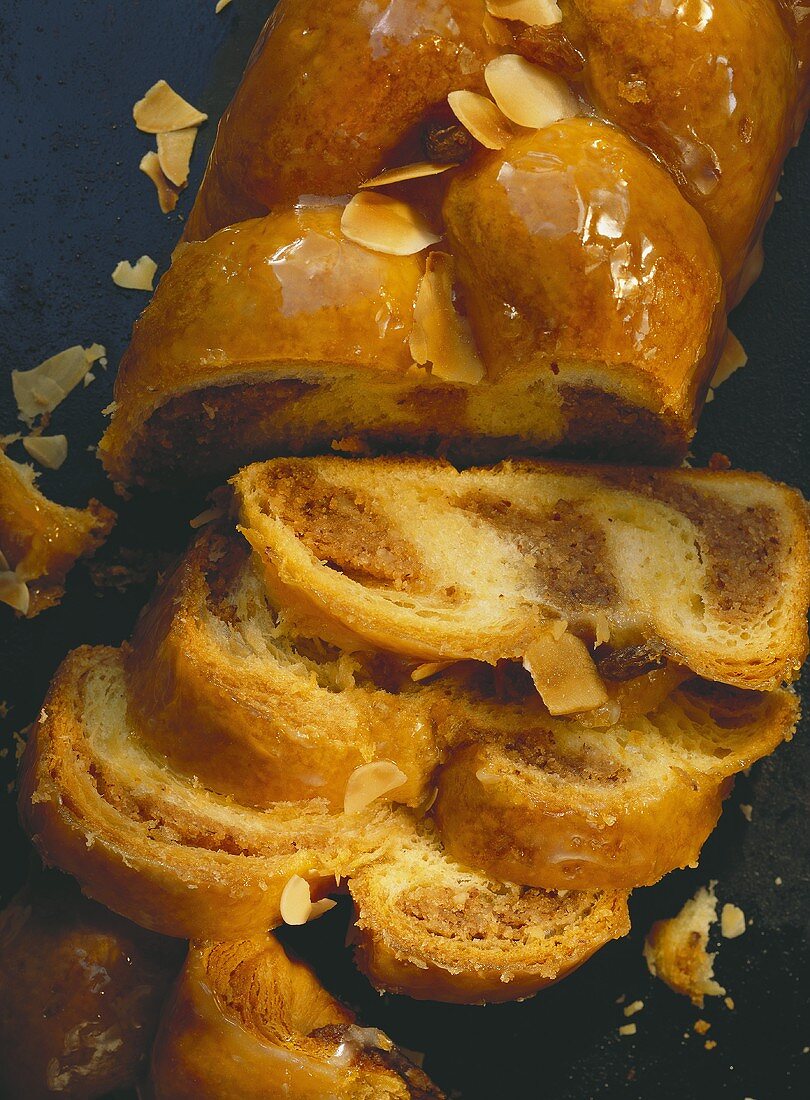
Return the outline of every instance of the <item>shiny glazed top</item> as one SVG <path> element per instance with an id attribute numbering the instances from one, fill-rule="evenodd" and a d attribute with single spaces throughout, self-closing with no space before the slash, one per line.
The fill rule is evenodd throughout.
<path id="1" fill-rule="evenodd" d="M 665 172 L 619 130 L 592 119 L 574 118 L 531 133 L 454 177 L 444 207 L 449 242 L 455 254 L 475 334 L 491 375 L 545 369 L 554 358 L 598 362 L 629 370 L 621 382 L 632 386 L 640 371 L 656 380 L 668 404 L 692 404 L 701 376 L 695 365 L 712 356 L 722 319 L 723 292 L 715 251 L 699 215 L 686 203 Z"/>
<path id="2" fill-rule="evenodd" d="M 256 47 L 242 82 L 219 127 L 217 140 L 202 188 L 186 228 L 185 239 L 201 239 L 223 226 L 265 213 L 274 205 L 294 203 L 301 195 L 341 195 L 354 190 L 359 183 L 373 175 L 393 148 L 407 142 L 410 132 L 438 104 L 446 115 L 446 95 L 456 88 L 484 89 L 483 66 L 497 52 L 483 34 L 484 0 L 330 0 L 329 4 L 307 0 L 280 0 Z M 421 159 L 417 134 L 412 143 L 413 159 Z"/>
<path id="3" fill-rule="evenodd" d="M 561 0 L 563 23 L 549 28 L 529 27 L 515 21 L 487 20 L 483 0 L 339 0 L 326 10 L 309 0 L 282 0 L 255 50 L 252 63 L 222 123 L 208 172 L 186 231 L 187 239 L 203 237 L 221 226 L 295 200 L 302 194 L 340 195 L 352 191 L 381 168 L 424 158 L 424 136 L 436 119 L 448 121 L 446 94 L 461 87 L 484 91 L 482 68 L 496 53 L 517 52 L 566 76 L 598 113 L 628 132 L 666 166 L 685 196 L 702 213 L 718 249 L 732 302 L 753 278 L 745 264 L 768 216 L 783 159 L 794 139 L 801 112 L 797 52 L 807 55 L 810 32 L 802 5 L 783 0 Z M 569 154 L 575 164 L 580 151 L 572 147 Z"/>

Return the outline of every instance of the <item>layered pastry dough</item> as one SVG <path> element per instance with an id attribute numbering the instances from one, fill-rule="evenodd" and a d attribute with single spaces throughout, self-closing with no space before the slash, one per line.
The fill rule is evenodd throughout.
<path id="1" fill-rule="evenodd" d="M 155 1100 L 216 1100 L 237 1095 L 242 1100 L 260 1100 L 275 1096 L 296 1100 L 440 1100 L 444 1094 L 377 1029 L 357 1026 L 353 1013 L 329 995 L 305 964 L 291 959 L 273 936 L 264 935 L 244 941 L 192 945 L 181 979 L 166 1010 L 152 1056 L 152 1084 Z"/>
<path id="2" fill-rule="evenodd" d="M 554 719 L 545 708 L 527 672 L 515 665 L 492 670 L 474 661 L 428 667 L 383 648 L 346 649 L 296 633 L 288 607 L 269 598 L 246 544 L 220 534 L 204 534 L 142 617 L 126 656 L 131 718 L 154 756 L 198 779 L 212 790 L 264 809 L 283 799 L 321 798 L 340 810 L 353 773 L 376 760 L 397 765 L 400 781 L 386 797 L 417 809 L 438 793 L 434 814 L 444 843 L 462 862 L 509 881 L 561 889 L 630 888 L 655 881 L 672 868 L 693 862 L 714 825 L 734 775 L 790 737 L 797 719 L 797 703 L 791 692 L 742 692 L 694 680 L 675 665 L 643 673 L 643 655 L 635 677 L 607 683 L 611 701 L 597 713 Z"/>
<path id="3" fill-rule="evenodd" d="M 416 815 L 375 803 L 351 813 L 332 813 L 323 799 L 277 803 L 261 811 L 206 789 L 197 779 L 158 761 L 126 717 L 126 684 L 116 651 L 83 649 L 67 658 L 45 703 L 46 720 L 37 727 L 26 751 L 20 781 L 20 812 L 24 824 L 45 860 L 75 875 L 87 893 L 140 924 L 171 935 L 210 940 L 257 933 L 283 922 L 285 888 L 296 877 L 309 884 L 310 898 L 321 898 L 373 862 L 380 868 L 368 879 L 372 884 L 393 865 L 406 846 L 420 859 L 431 859 L 449 892 L 471 892 L 478 900 L 475 911 L 495 926 L 503 914 L 502 885 L 443 856 L 440 842 L 420 828 Z M 560 976 L 628 928 L 625 893 L 612 891 L 562 897 L 550 890 L 520 890 L 525 897 L 519 922 L 532 929 L 516 975 L 527 971 L 535 989 Z M 491 957 L 484 951 L 469 958 L 469 983 L 477 998 L 526 995 L 525 982 L 494 984 L 502 950 L 501 936 L 493 936 Z M 431 990 L 435 999 L 457 999 L 459 968 L 438 967 Z M 443 950 L 440 933 L 418 923 L 409 927 L 427 953 Z M 387 910 L 374 908 L 362 918 L 368 935 L 383 937 Z M 543 929 L 567 927 L 566 953 L 555 953 Z M 461 928 L 460 935 L 474 939 L 473 932 Z"/>

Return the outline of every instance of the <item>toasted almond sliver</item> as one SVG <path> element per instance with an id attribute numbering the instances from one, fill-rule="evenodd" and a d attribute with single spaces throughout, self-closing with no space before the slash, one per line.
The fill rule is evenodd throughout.
<path id="1" fill-rule="evenodd" d="M 165 80 L 158 80 L 133 107 L 133 117 L 136 125 L 142 132 L 158 134 L 171 132 L 194 126 L 195 127 L 206 121 L 208 116 L 195 108 L 172 89 Z"/>
<path id="2" fill-rule="evenodd" d="M 50 469 L 59 469 L 66 459 L 68 451 L 68 442 L 65 435 L 43 436 L 32 435 L 24 438 L 22 442 L 25 449 L 30 456 L 42 465 Z"/>
<path id="3" fill-rule="evenodd" d="M 471 91 L 462 90 L 451 92 L 448 96 L 448 102 L 454 114 L 475 140 L 485 147 L 492 150 L 504 148 L 515 135 L 515 129 L 499 108 L 487 97 Z"/>
<path id="4" fill-rule="evenodd" d="M 610 623 L 605 612 L 597 612 L 595 616 L 595 645 L 599 646 L 606 643 L 610 640 L 611 632 Z"/>
<path id="5" fill-rule="evenodd" d="M 161 169 L 168 180 L 177 187 L 183 188 L 188 182 L 190 160 L 197 134 L 197 126 L 190 126 L 179 130 L 157 134 L 157 154 Z"/>
<path id="6" fill-rule="evenodd" d="M 413 682 L 420 682 L 437 674 L 452 666 L 456 661 L 436 661 L 432 662 L 426 662 L 414 668 L 410 675 Z"/>
<path id="7" fill-rule="evenodd" d="M 721 933 L 723 937 L 729 939 L 736 938 L 744 933 L 746 929 L 745 915 L 742 909 L 731 903 L 725 903 L 722 908 L 721 913 Z"/>
<path id="8" fill-rule="evenodd" d="M 497 18 L 519 21 L 531 26 L 550 26 L 562 22 L 562 12 L 555 0 L 486 0 L 487 11 Z"/>
<path id="9" fill-rule="evenodd" d="M 61 402 L 84 377 L 93 363 L 105 355 L 105 350 L 101 345 L 95 344 L 86 349 L 79 345 L 68 348 L 27 371 L 12 371 L 12 387 L 21 418 L 30 424 L 37 417 L 55 409 Z"/>
<path id="10" fill-rule="evenodd" d="M 408 778 L 392 760 L 378 760 L 356 767 L 349 777 L 344 797 L 344 813 L 351 814 L 360 812 L 375 801 L 406 783 Z"/>
<path id="11" fill-rule="evenodd" d="M 211 507 L 190 520 L 188 525 L 193 529 L 198 529 L 223 517 L 225 513 L 223 508 L 219 507 Z"/>
<path id="12" fill-rule="evenodd" d="M 727 380 L 734 373 L 746 365 L 748 361 L 748 356 L 739 341 L 730 330 L 727 335 L 722 354 L 711 383 L 711 387 L 714 391 Z"/>
<path id="13" fill-rule="evenodd" d="M 439 175 L 459 165 L 453 163 L 445 164 L 438 164 L 430 162 L 419 162 L 397 168 L 388 169 L 362 184 L 362 189 L 388 185 L 414 179 Z"/>
<path id="14" fill-rule="evenodd" d="M 179 190 L 168 180 L 160 166 L 158 154 L 154 151 L 150 151 L 145 154 L 140 163 L 139 168 L 154 184 L 158 194 L 160 208 L 163 213 L 170 213 L 175 209 L 179 196 Z"/>
<path id="15" fill-rule="evenodd" d="M 524 655 L 524 664 L 551 715 L 562 715 L 591 710 L 608 702 L 608 695 L 591 656 L 583 641 L 566 630 L 557 640 L 550 629 L 540 633 Z"/>
<path id="16" fill-rule="evenodd" d="M 495 58 L 486 66 L 485 77 L 487 85 L 498 107 L 505 116 L 515 124 L 534 129 L 538 129 L 577 114 L 579 110 L 578 102 L 563 79 L 557 75 L 527 61 L 518 54 L 506 54 Z"/>
<path id="17" fill-rule="evenodd" d="M 341 228 L 346 238 L 371 250 L 391 255 L 413 255 L 438 242 L 440 238 L 433 233 L 422 216 L 406 203 L 372 191 L 359 193 L 352 198 L 345 208 L 341 220 Z"/>
<path id="18" fill-rule="evenodd" d="M 514 46 L 514 40 L 508 26 L 499 19 L 492 16 L 489 12 L 485 12 L 483 16 L 483 27 L 486 38 L 491 44 L 499 46 Z"/>
<path id="19" fill-rule="evenodd" d="M 157 270 L 157 263 L 145 254 L 139 258 L 134 265 L 128 261 L 123 260 L 118 263 L 111 276 L 113 281 L 117 286 L 127 289 L 150 291 L 154 290 L 154 277 Z"/>
<path id="20" fill-rule="evenodd" d="M 468 321 L 458 313 L 453 298 L 454 267 L 452 256 L 441 252 L 431 252 L 427 258 L 425 274 L 420 281 L 415 301 L 413 327 L 410 336 L 410 348 L 415 362 L 421 365 L 431 364 L 432 375 L 443 380 L 473 385 L 479 383 L 484 376 L 484 368 L 477 351 Z"/>
<path id="21" fill-rule="evenodd" d="M 317 902 L 312 903 L 309 883 L 302 877 L 294 874 L 285 885 L 280 898 L 280 911 L 282 919 L 288 925 L 299 926 L 307 923 L 335 907 L 336 902 L 331 899 L 323 899 Z"/>
<path id="22" fill-rule="evenodd" d="M 219 14 L 223 10 L 230 4 L 231 0 L 217 0 L 215 10 L 215 14 Z"/>
<path id="23" fill-rule="evenodd" d="M 30 603 L 30 593 L 25 583 L 12 571 L 0 572 L 0 602 L 7 604 L 15 610 L 25 615 L 28 611 Z"/>

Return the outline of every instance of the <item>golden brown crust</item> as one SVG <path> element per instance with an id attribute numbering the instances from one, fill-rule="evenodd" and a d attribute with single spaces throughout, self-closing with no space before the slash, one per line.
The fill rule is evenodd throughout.
<path id="1" fill-rule="evenodd" d="M 391 9 L 381 0 L 333 0 L 327 7 L 304 0 L 282 0 L 264 30 L 236 96 L 220 124 L 216 148 L 185 232 L 186 240 L 205 239 L 215 230 L 297 200 L 302 195 L 343 195 L 376 174 L 394 148 L 402 153 L 402 163 L 424 159 L 422 123 L 438 108 L 440 118 L 452 119 L 446 104 L 447 94 L 458 87 L 484 91 L 483 64 L 494 55 L 483 28 L 484 0 L 404 0 Z"/>
<path id="2" fill-rule="evenodd" d="M 633 395 L 641 406 L 656 411 L 687 438 L 706 389 L 724 327 L 724 295 L 714 247 L 698 214 L 687 204 L 658 164 L 619 131 L 593 119 L 575 117 L 527 135 L 454 175 L 443 207 L 448 239 L 456 258 L 470 318 L 491 379 L 532 372 L 539 378 L 565 363 L 568 383 L 587 382 L 589 371 L 604 363 L 604 376 L 615 378 L 615 391 Z"/>
<path id="3" fill-rule="evenodd" d="M 145 1074 L 150 1046 L 157 1027 L 159 1013 L 170 984 L 182 963 L 183 945 L 148 933 L 82 897 L 75 883 L 55 874 L 40 874 L 18 894 L 0 916 L 0 1093 L 9 1100 L 42 1100 L 58 1095 L 80 1098 L 102 1096 L 114 1090 L 135 1087 Z"/>
<path id="4" fill-rule="evenodd" d="M 657 11 L 626 4 L 623 0 L 569 0 L 564 5 L 563 26 L 585 58 L 584 83 L 598 111 L 654 152 L 704 219 L 721 256 L 731 304 L 739 297 L 739 283 L 749 254 L 756 244 L 770 211 L 782 164 L 793 142 L 798 87 L 796 58 L 775 0 L 713 0 L 711 19 L 692 18 L 681 9 L 660 7 Z"/>
<path id="5" fill-rule="evenodd" d="M 353 1014 L 329 995 L 306 966 L 288 957 L 276 938 L 266 935 L 254 939 L 228 943 L 192 945 L 180 982 L 164 1015 L 153 1053 L 151 1082 L 156 1100 L 214 1100 L 233 1095 L 248 1100 L 283 1095 L 291 1100 L 320 1100 L 326 1095 L 344 1100 L 441 1100 L 442 1094 L 420 1070 L 405 1059 L 381 1031 L 356 1026 Z"/>
<path id="6" fill-rule="evenodd" d="M 0 450 L 0 551 L 21 580 L 28 584 L 31 597 L 28 614 L 32 615 L 58 602 L 61 598 L 65 577 L 79 558 L 92 555 L 105 540 L 115 521 L 115 514 L 93 499 L 85 510 L 61 506 L 47 499 L 37 488 L 31 468 L 14 463 Z"/>

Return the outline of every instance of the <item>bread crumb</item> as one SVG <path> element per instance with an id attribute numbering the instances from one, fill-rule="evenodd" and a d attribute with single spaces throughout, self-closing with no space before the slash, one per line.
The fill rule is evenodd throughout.
<path id="1" fill-rule="evenodd" d="M 713 1040 L 707 1040 L 704 1044 L 704 1048 L 708 1051 L 715 1049 L 717 1045 L 717 1042 Z"/>
<path id="2" fill-rule="evenodd" d="M 621 1005 L 625 1003 L 626 999 L 626 994 L 623 994 L 616 998 L 615 1002 L 617 1005 Z"/>
<path id="3" fill-rule="evenodd" d="M 724 1000 L 725 1006 L 732 1012 L 735 1008 L 735 1002 L 730 996 L 726 996 Z"/>
<path id="4" fill-rule="evenodd" d="M 150 291 L 154 290 L 154 277 L 157 270 L 157 263 L 147 255 L 143 255 L 133 264 L 125 260 L 119 261 L 112 273 L 112 280 L 117 286 L 127 289 Z"/>
<path id="5" fill-rule="evenodd" d="M 714 980 L 713 966 L 716 955 L 707 951 L 710 928 L 717 920 L 717 900 L 713 890 L 716 884 L 713 880 L 708 886 L 700 888 L 692 899 L 686 902 L 677 916 L 655 923 L 648 934 L 644 947 L 644 956 L 651 974 L 658 977 L 674 991 L 688 996 L 696 1006 L 703 1007 L 704 996 L 723 996 L 727 991 Z"/>
<path id="6" fill-rule="evenodd" d="M 700 1035 L 706 1034 L 711 1027 L 711 1023 L 703 1019 L 697 1019 L 693 1026 L 696 1033 Z"/>
<path id="7" fill-rule="evenodd" d="M 626 1017 L 633 1016 L 644 1008 L 644 1002 L 641 1000 L 636 1000 L 624 1008 L 623 1012 Z"/>
<path id="8" fill-rule="evenodd" d="M 749 823 L 752 819 L 752 815 L 753 807 L 749 804 L 740 804 L 739 809 L 745 818 Z"/>
<path id="9" fill-rule="evenodd" d="M 746 928 L 744 912 L 737 906 L 731 903 L 727 903 L 723 905 L 721 913 L 721 933 L 724 938 L 729 939 L 737 938 L 744 933 Z"/>
<path id="10" fill-rule="evenodd" d="M 778 886 L 782 886 L 783 882 L 781 876 L 777 876 L 774 880 L 775 885 Z"/>
<path id="11" fill-rule="evenodd" d="M 631 1036 L 637 1034 L 637 1026 L 633 1023 L 623 1025 L 618 1028 L 619 1034 L 623 1036 Z"/>

